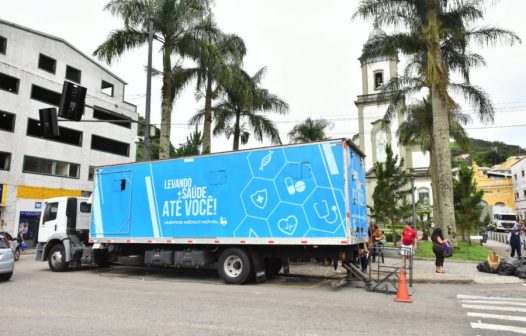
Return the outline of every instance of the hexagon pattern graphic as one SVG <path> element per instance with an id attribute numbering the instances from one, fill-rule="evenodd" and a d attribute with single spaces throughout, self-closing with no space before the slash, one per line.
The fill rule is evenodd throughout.
<path id="1" fill-rule="evenodd" d="M 240 195 L 246 215 L 234 233 L 235 237 L 275 237 L 279 238 L 294 237 L 322 236 L 337 233 L 345 235 L 343 215 L 345 211 L 343 190 L 318 185 L 316 179 L 309 162 L 292 162 L 287 160 L 286 151 L 279 149 L 270 149 L 270 150 L 250 153 L 247 157 L 251 169 L 252 177 Z M 322 180 L 330 181 L 328 174 Z"/>

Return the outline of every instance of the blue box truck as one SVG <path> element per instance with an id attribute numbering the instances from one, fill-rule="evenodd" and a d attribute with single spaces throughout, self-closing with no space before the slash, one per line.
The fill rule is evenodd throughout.
<path id="1" fill-rule="evenodd" d="M 41 217 L 37 251 L 37 259 L 48 262 L 52 271 L 63 271 L 72 266 L 117 262 L 124 265 L 174 267 L 203 267 L 216 264 L 219 275 L 225 282 L 240 284 L 252 279 L 262 280 L 279 272 L 285 258 L 298 257 L 328 258 L 349 260 L 356 258 L 358 246 L 368 241 L 365 187 L 364 154 L 346 138 L 312 143 L 280 146 L 175 159 L 100 167 L 96 169 L 93 194 L 90 201 L 85 198 L 65 197 L 47 200 Z"/>

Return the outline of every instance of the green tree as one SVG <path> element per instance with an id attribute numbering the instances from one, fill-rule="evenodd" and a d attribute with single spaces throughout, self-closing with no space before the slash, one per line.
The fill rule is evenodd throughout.
<path id="1" fill-rule="evenodd" d="M 139 116 L 138 131 L 138 137 L 139 141 L 137 142 L 136 157 L 136 161 L 144 161 L 144 139 L 143 141 L 144 133 L 144 117 Z M 155 130 L 155 134 L 149 139 L 151 140 L 150 147 L 151 154 L 150 157 L 151 160 L 159 160 L 160 132 L 160 128 L 153 126 Z M 170 143 L 170 158 L 175 158 L 175 150 L 174 146 Z"/>
<path id="2" fill-rule="evenodd" d="M 484 207 L 480 205 L 482 200 L 484 192 L 482 190 L 478 191 L 476 189 L 476 184 L 473 178 L 473 169 L 465 164 L 461 164 L 458 174 L 458 178 L 454 180 L 455 215 L 458 227 L 460 228 L 462 240 L 466 240 L 466 235 L 468 235 L 474 230 L 481 227 L 483 223 L 481 219 L 483 208 Z M 470 240 L 468 238 L 468 244 L 470 244 Z"/>
<path id="3" fill-rule="evenodd" d="M 428 98 L 410 105 L 402 105 L 401 112 L 405 114 L 406 118 L 399 126 L 397 133 L 399 143 L 405 146 L 409 146 L 418 145 L 422 151 L 426 151 L 430 153 L 430 167 L 434 167 L 436 159 L 432 145 L 432 131 L 433 117 L 431 104 Z M 451 114 L 449 124 L 451 133 L 450 134 L 457 142 L 461 147 L 466 148 L 468 144 L 468 138 L 463 127 L 469 120 L 469 117 L 455 109 Z M 437 188 L 433 187 L 432 190 L 434 216 L 438 217 L 438 195 Z M 437 169 L 430 169 L 432 184 L 434 186 L 438 185 Z"/>
<path id="4" fill-rule="evenodd" d="M 503 40 L 512 44 L 520 39 L 512 32 L 493 27 L 472 28 L 467 26 L 483 18 L 483 10 L 484 2 L 480 0 L 362 0 L 355 15 L 374 19 L 380 25 L 391 25 L 407 30 L 378 36 L 375 41 L 364 47 L 364 56 L 392 55 L 398 52 L 422 61 L 411 64 L 424 64 L 419 70 L 421 81 L 430 90 L 433 116 L 432 139 L 431 143 L 435 157 L 433 169 L 437 169 L 438 204 L 437 225 L 449 228 L 454 241 L 456 228 L 453 199 L 453 183 L 451 169 L 451 156 L 449 146 L 449 124 L 450 114 L 455 105 L 449 93 L 451 72 L 457 71 L 469 85 L 469 71 L 472 66 L 484 64 L 484 59 L 478 54 L 469 53 L 468 46 L 473 42 L 492 43 Z M 485 105 L 478 108 L 492 112 L 480 114 L 486 117 L 493 117 L 493 107 Z M 473 95 L 468 95 L 467 99 L 473 99 Z"/>
<path id="5" fill-rule="evenodd" d="M 380 162 L 375 162 L 375 172 L 377 184 L 372 195 L 373 201 L 373 212 L 376 219 L 391 225 L 393 237 L 393 241 L 396 247 L 397 242 L 396 225 L 399 224 L 400 219 L 405 218 L 411 210 L 411 206 L 405 197 L 411 192 L 407 186 L 409 179 L 403 168 L 403 158 L 398 165 L 398 155 L 394 156 L 391 148 L 388 144 L 386 147 L 386 160 L 384 163 Z"/>
<path id="6" fill-rule="evenodd" d="M 214 32 L 205 37 L 208 44 L 205 52 L 201 52 L 196 55 L 197 68 L 194 69 L 197 79 L 197 88 L 196 96 L 198 99 L 203 98 L 205 100 L 203 120 L 203 153 L 210 153 L 212 142 L 211 132 L 212 128 L 212 108 L 213 100 L 217 98 L 226 87 L 234 85 L 236 80 L 235 76 L 237 72 L 232 70 L 231 64 L 240 65 L 242 60 L 246 53 L 246 48 L 242 39 L 236 35 L 227 35 L 222 33 L 218 34 Z"/>
<path id="7" fill-rule="evenodd" d="M 175 151 L 175 157 L 179 157 L 192 156 L 200 155 L 201 153 L 200 149 L 202 144 L 202 133 L 198 130 L 196 125 L 196 129 L 191 134 L 187 136 L 185 143 L 181 144 Z"/>
<path id="8" fill-rule="evenodd" d="M 212 21 L 209 0 L 113 0 L 108 2 L 104 9 L 109 11 L 114 15 L 123 19 L 124 23 L 124 28 L 113 31 L 103 43 L 94 51 L 94 55 L 110 64 L 127 50 L 138 48 L 148 43 L 148 28 L 150 21 L 153 22 L 154 40 L 160 42 L 163 62 L 163 75 L 159 158 L 164 159 L 170 157 L 171 116 L 174 98 L 184 83 L 174 83 L 174 69 L 172 69 L 172 56 L 177 54 L 181 57 L 194 56 L 201 50 L 205 50 L 206 44 L 202 37 L 218 30 Z"/>
<path id="9" fill-rule="evenodd" d="M 224 134 L 228 138 L 233 135 L 233 151 L 239 150 L 240 141 L 246 143 L 251 131 L 256 141 L 262 141 L 264 137 L 270 138 L 271 142 L 275 144 L 281 144 L 280 134 L 273 120 L 262 114 L 272 111 L 277 113 L 284 114 L 288 112 L 288 104 L 283 100 L 260 86 L 261 81 L 265 72 L 265 68 L 260 69 L 254 76 L 251 76 L 242 69 L 232 66 L 232 71 L 238 72 L 235 76 L 238 80 L 225 88 L 225 92 L 220 99 L 218 103 L 212 108 L 215 125 L 213 131 L 214 135 Z M 189 121 L 194 124 L 197 123 L 204 117 L 204 112 L 202 109 Z"/>
<path id="10" fill-rule="evenodd" d="M 288 134 L 289 139 L 291 143 L 305 143 L 319 141 L 326 139 L 326 130 L 334 125 L 326 119 L 320 119 L 314 120 L 309 117 L 306 120 L 294 126 L 292 130 Z"/>

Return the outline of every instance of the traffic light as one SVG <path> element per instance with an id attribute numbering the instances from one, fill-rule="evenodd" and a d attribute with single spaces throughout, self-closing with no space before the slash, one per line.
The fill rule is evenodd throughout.
<path id="1" fill-rule="evenodd" d="M 42 135 L 45 137 L 59 137 L 59 131 L 57 115 L 57 108 L 46 108 L 44 109 L 40 109 L 39 112 L 40 123 L 42 131 Z"/>
<path id="2" fill-rule="evenodd" d="M 65 80 L 63 87 L 59 108 L 58 116 L 67 119 L 75 121 L 80 121 L 84 112 L 86 92 L 86 88 L 72 83 Z"/>

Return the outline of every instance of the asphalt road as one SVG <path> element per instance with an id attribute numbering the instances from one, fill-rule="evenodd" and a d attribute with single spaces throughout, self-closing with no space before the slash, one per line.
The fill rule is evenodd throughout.
<path id="1" fill-rule="evenodd" d="M 432 335 L 496 335 L 496 331 L 479 327 L 502 322 L 493 319 L 487 324 L 487 318 L 468 316 L 469 312 L 492 314 L 487 310 L 478 310 L 465 305 L 508 306 L 501 303 L 475 303 L 465 301 L 489 301 L 457 295 L 490 297 L 494 296 L 517 299 L 519 311 L 501 311 L 499 315 L 522 316 L 526 319 L 526 313 L 519 308 L 526 308 L 526 288 L 523 284 L 497 289 L 492 285 L 417 285 L 413 304 L 393 302 L 393 296 L 368 292 L 354 284 L 349 287 L 333 289 L 329 280 L 280 277 L 265 283 L 239 286 L 223 284 L 214 271 L 149 270 L 118 267 L 103 269 L 85 269 L 56 274 L 48 270 L 47 263 L 34 261 L 34 255 L 24 255 L 16 265 L 15 273 L 10 282 L 0 283 L 2 325 L 0 327 L 0 335 L 246 335 Z M 506 321 L 506 325 L 522 328 L 511 331 L 498 331 L 499 335 L 516 335 L 518 330 L 526 329 L 526 322 Z"/>

